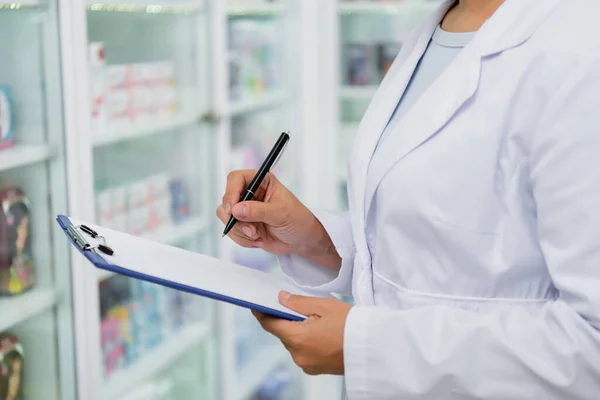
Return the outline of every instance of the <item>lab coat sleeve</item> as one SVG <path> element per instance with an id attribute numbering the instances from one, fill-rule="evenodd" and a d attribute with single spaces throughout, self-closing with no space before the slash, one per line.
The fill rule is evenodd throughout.
<path id="1" fill-rule="evenodd" d="M 346 383 L 349 400 L 414 399 L 559 400 L 600 400 L 600 62 L 593 61 L 575 71 L 554 95 L 530 140 L 529 171 L 537 212 L 537 228 L 541 247 L 552 279 L 559 292 L 558 298 L 535 309 L 511 304 L 479 313 L 439 305 L 403 310 L 390 310 L 359 306 L 352 308 L 346 323 L 344 342 Z"/>
<path id="2" fill-rule="evenodd" d="M 355 250 L 349 212 L 313 211 L 314 214 L 321 223 L 331 238 L 336 249 L 342 260 L 341 270 L 337 271 L 325 268 L 299 256 L 279 256 L 279 261 L 284 273 L 290 277 L 297 285 L 304 289 L 317 294 L 336 293 L 349 296 L 351 292 L 352 273 Z"/>

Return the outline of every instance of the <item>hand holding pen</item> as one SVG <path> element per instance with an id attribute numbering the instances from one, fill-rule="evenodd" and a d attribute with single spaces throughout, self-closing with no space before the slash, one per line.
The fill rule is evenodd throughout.
<path id="1" fill-rule="evenodd" d="M 240 200 L 242 202 L 249 201 L 253 199 L 257 193 L 267 175 L 281 156 L 290 138 L 288 132 L 283 132 L 269 153 L 261 166 L 252 180 L 245 190 Z M 227 235 L 237 222 L 237 219 L 232 215 L 226 225 L 223 235 L 223 237 Z"/>
<path id="2" fill-rule="evenodd" d="M 326 267 L 337 268 L 341 261 L 326 231 L 310 210 L 286 187 L 271 173 L 266 172 L 261 181 L 256 178 L 261 175 L 259 170 L 245 170 L 231 172 L 227 178 L 227 186 L 222 203 L 217 209 L 217 215 L 226 227 L 226 235 L 239 245 L 246 248 L 260 248 L 275 255 L 297 254 L 302 255 Z M 276 144 L 270 155 L 275 154 L 275 161 L 278 155 L 276 149 L 281 147 Z M 267 168 L 269 155 L 263 164 Z M 286 136 L 281 136 L 277 144 Z M 248 193 L 249 188 L 253 193 Z"/>

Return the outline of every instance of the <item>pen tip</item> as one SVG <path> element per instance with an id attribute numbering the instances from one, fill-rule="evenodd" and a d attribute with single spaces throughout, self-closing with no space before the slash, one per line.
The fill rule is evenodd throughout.
<path id="1" fill-rule="evenodd" d="M 223 238 L 227 235 L 224 234 L 222 234 L 222 238 Z"/>

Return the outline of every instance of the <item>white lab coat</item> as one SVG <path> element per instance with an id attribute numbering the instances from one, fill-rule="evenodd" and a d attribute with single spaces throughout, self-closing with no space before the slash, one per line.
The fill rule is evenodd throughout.
<path id="1" fill-rule="evenodd" d="M 446 3 L 408 40 L 362 119 L 349 162 L 349 213 L 316 212 L 344 260 L 339 274 L 295 257 L 281 257 L 283 270 L 305 289 L 352 293 L 356 303 L 348 317 L 344 335 L 346 393 L 349 400 L 407 399 L 474 399 L 499 400 L 600 399 L 600 36 L 594 31 L 600 11 L 599 0 L 507 0 L 403 119 L 396 131 L 390 133 L 379 156 L 387 158 L 366 178 L 374 148 L 434 30 L 450 5 Z M 377 190 L 378 202 L 372 201 Z"/>

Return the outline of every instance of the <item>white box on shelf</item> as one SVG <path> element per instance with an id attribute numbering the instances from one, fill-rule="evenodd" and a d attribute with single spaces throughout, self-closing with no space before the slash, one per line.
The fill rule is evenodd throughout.
<path id="1" fill-rule="evenodd" d="M 113 222 L 112 222 L 114 230 L 122 232 L 126 232 L 128 227 L 128 217 L 127 213 L 123 213 L 125 214 L 118 214 L 113 216 Z"/>
<path id="2" fill-rule="evenodd" d="M 138 85 L 145 85 L 149 83 L 151 79 L 152 69 L 152 63 L 136 63 L 131 66 L 131 80 L 133 84 Z"/>
<path id="3" fill-rule="evenodd" d="M 125 89 L 130 84 L 132 72 L 132 66 L 127 64 L 114 64 L 106 66 L 106 82 L 108 90 Z"/>
<path id="4" fill-rule="evenodd" d="M 143 234 L 147 231 L 147 227 L 149 212 L 149 207 L 145 205 L 134 209 L 130 209 L 127 214 L 127 227 L 126 231 L 133 235 L 139 236 Z"/>
<path id="5" fill-rule="evenodd" d="M 127 91 L 123 89 L 115 89 L 107 92 L 107 98 L 106 96 L 108 115 L 108 124 L 113 127 L 118 126 L 122 126 L 130 121 L 130 97 Z"/>
<path id="6" fill-rule="evenodd" d="M 132 92 L 132 108 L 131 112 L 134 117 L 134 123 L 145 124 L 151 123 L 155 115 L 153 101 L 152 97 L 153 95 L 152 89 L 146 85 L 136 85 Z"/>
<path id="7" fill-rule="evenodd" d="M 150 177 L 150 182 L 151 190 L 153 191 L 156 198 L 160 198 L 168 195 L 169 189 L 169 182 L 170 180 L 168 172 L 163 172 L 154 175 Z"/>
<path id="8" fill-rule="evenodd" d="M 174 64 L 169 61 L 165 61 L 161 62 L 157 62 L 152 65 L 153 71 L 153 77 L 162 85 L 166 85 L 173 86 L 175 82 L 174 83 L 175 77 L 175 71 Z"/>
<path id="9" fill-rule="evenodd" d="M 177 97 L 176 90 L 173 86 L 161 85 L 153 88 L 153 96 L 155 109 L 157 110 L 157 117 L 160 118 L 167 119 L 173 117 L 177 110 Z"/>
<path id="10" fill-rule="evenodd" d="M 171 202 L 170 197 L 164 196 L 155 201 L 155 206 L 156 214 L 160 225 L 165 226 L 163 225 L 168 225 L 172 223 L 171 212 Z"/>
<path id="11" fill-rule="evenodd" d="M 127 202 L 128 190 L 126 185 L 122 185 L 112 189 L 113 207 L 114 214 L 120 216 L 126 214 L 127 210 Z"/>
<path id="12" fill-rule="evenodd" d="M 96 195 L 96 202 L 97 216 L 99 225 L 107 227 L 114 227 L 114 207 L 113 192 L 111 189 L 107 189 L 100 192 Z"/>
<path id="13" fill-rule="evenodd" d="M 88 60 L 90 80 L 91 106 L 92 113 L 91 118 L 92 129 L 96 135 L 104 131 L 106 127 L 106 76 L 105 45 L 101 42 L 93 42 L 88 45 Z"/>
<path id="14" fill-rule="evenodd" d="M 148 196 L 146 184 L 144 180 L 140 180 L 129 185 L 127 195 L 127 203 L 129 211 L 133 211 L 147 205 L 147 196 Z"/>

